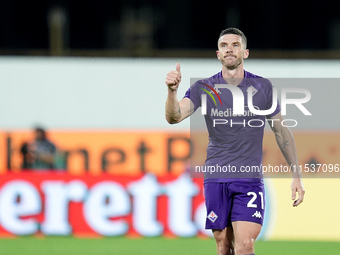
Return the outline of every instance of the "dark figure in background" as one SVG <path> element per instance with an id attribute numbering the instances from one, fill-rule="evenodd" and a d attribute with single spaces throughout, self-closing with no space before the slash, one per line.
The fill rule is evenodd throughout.
<path id="1" fill-rule="evenodd" d="M 29 143 L 25 142 L 24 142 L 21 147 L 20 151 L 22 155 L 23 159 L 23 161 L 21 167 L 23 169 L 31 169 L 33 164 L 34 159 L 33 158 L 33 154 L 30 152 L 29 147 Z"/>
<path id="2" fill-rule="evenodd" d="M 47 139 L 46 132 L 42 127 L 38 127 L 34 129 L 35 134 L 35 138 L 33 142 L 29 143 L 24 143 L 21 148 L 21 152 L 23 156 L 23 160 L 22 169 L 56 169 L 55 165 L 56 147 L 52 142 Z"/>

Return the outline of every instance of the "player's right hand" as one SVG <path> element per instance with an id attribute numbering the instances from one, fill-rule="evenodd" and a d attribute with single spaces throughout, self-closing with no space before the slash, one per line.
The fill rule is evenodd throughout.
<path id="1" fill-rule="evenodd" d="M 176 70 L 170 71 L 167 75 L 166 80 L 165 82 L 168 87 L 171 91 L 175 91 L 177 90 L 179 85 L 181 81 L 181 76 L 180 65 L 178 62 L 176 65 Z"/>

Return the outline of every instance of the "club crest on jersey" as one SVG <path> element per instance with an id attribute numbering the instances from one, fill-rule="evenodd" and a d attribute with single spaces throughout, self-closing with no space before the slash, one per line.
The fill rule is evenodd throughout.
<path id="1" fill-rule="evenodd" d="M 251 89 L 252 95 L 253 96 L 259 91 L 251 85 L 249 88 Z"/>
<path id="2" fill-rule="evenodd" d="M 211 211 L 208 215 L 207 217 L 210 221 L 214 223 L 217 219 L 218 217 L 218 215 L 213 211 Z"/>

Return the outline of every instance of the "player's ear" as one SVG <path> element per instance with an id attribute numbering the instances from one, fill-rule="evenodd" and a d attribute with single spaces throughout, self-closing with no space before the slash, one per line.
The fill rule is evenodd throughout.
<path id="1" fill-rule="evenodd" d="M 249 57 L 249 49 L 245 49 L 243 53 L 243 58 L 246 59 Z"/>
<path id="2" fill-rule="evenodd" d="M 219 50 L 216 50 L 217 57 L 220 61 L 220 57 Z"/>

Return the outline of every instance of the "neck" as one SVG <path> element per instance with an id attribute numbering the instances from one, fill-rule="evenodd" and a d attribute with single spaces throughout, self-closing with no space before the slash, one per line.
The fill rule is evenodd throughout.
<path id="1" fill-rule="evenodd" d="M 237 86 L 243 79 L 244 78 L 244 74 L 243 63 L 241 63 L 238 67 L 232 70 L 228 69 L 224 66 L 222 66 L 222 75 L 224 79 L 228 84 L 235 85 Z"/>

